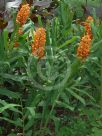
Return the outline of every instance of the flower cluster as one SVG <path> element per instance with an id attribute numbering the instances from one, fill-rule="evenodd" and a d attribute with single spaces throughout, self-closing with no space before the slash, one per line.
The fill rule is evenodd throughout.
<path id="1" fill-rule="evenodd" d="M 90 23 L 94 21 L 93 17 L 89 16 L 88 16 L 86 20 L 86 22 L 89 22 Z"/>
<path id="2" fill-rule="evenodd" d="M 20 26 L 18 30 L 18 34 L 21 35 L 23 34 L 23 27 L 22 27 L 26 22 L 30 14 L 30 8 L 29 4 L 26 4 L 22 5 L 22 6 L 18 12 L 16 19 L 16 23 L 20 24 Z M 19 45 L 19 43 L 16 38 L 14 45 L 14 47 L 18 47 Z"/>
<path id="3" fill-rule="evenodd" d="M 85 35 L 82 37 L 77 50 L 77 56 L 82 59 L 88 58 L 86 57 L 89 55 L 92 41 L 92 34 L 91 27 L 90 23 L 93 22 L 93 19 L 90 15 L 86 20 L 86 22 L 84 22 L 84 26 L 86 31 Z"/>
<path id="4" fill-rule="evenodd" d="M 32 54 L 38 57 L 38 58 L 42 58 L 44 55 L 45 46 L 46 40 L 46 32 L 44 28 L 38 28 L 34 34 L 34 41 L 31 46 L 32 48 Z"/>
<path id="5" fill-rule="evenodd" d="M 89 55 L 91 44 L 91 39 L 89 35 L 84 35 L 86 36 L 83 36 L 79 44 L 79 46 L 77 50 L 77 56 L 80 58 L 84 59 Z"/>
<path id="6" fill-rule="evenodd" d="M 30 8 L 29 4 L 24 4 L 26 5 L 22 5 L 22 6 L 18 13 L 16 18 L 16 22 L 20 24 L 21 26 L 25 24 L 30 14 Z"/>
<path id="7" fill-rule="evenodd" d="M 91 25 L 90 24 L 94 21 L 92 17 L 91 16 L 87 16 L 89 17 L 86 19 L 86 22 L 84 22 L 84 25 L 86 33 L 87 34 L 89 35 L 92 40 L 92 36 Z"/>
<path id="8" fill-rule="evenodd" d="M 19 46 L 19 42 L 15 41 L 14 46 L 14 47 L 18 47 Z"/>

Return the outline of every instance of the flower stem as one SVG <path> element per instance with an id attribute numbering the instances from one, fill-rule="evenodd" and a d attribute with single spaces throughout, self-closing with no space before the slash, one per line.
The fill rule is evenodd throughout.
<path id="1" fill-rule="evenodd" d="M 100 72 L 101 72 L 100 85 L 100 102 L 101 112 L 102 110 L 102 58 L 101 61 L 101 67 Z"/>

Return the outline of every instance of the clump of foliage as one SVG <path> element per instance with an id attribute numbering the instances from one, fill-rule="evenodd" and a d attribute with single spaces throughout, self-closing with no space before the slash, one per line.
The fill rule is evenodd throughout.
<path id="1" fill-rule="evenodd" d="M 30 18 L 31 10 L 32 8 L 27 4 L 22 5 L 22 6 L 16 15 L 14 15 L 14 30 L 10 36 L 6 28 L 1 30 L 0 37 L 0 134 L 6 136 L 14 136 L 18 135 L 25 136 L 74 136 L 78 135 L 81 136 L 97 136 L 101 135 L 102 131 L 101 119 L 102 93 L 102 61 L 101 56 L 102 52 L 101 48 L 102 24 L 96 22 L 98 21 L 90 17 L 86 20 L 79 23 L 73 21 L 74 15 L 73 10 L 71 10 L 69 5 L 63 0 L 58 3 L 57 13 L 58 15 L 51 19 L 46 20 L 46 23 L 42 21 L 41 17 L 38 15 L 38 23 L 36 26 Z"/>

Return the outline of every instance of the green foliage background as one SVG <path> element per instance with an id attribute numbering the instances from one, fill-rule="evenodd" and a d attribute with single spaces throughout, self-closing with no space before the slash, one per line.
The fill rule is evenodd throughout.
<path id="1" fill-rule="evenodd" d="M 33 30 L 35 30 L 35 24 L 29 19 L 23 27 L 24 33 L 23 35 L 17 35 L 18 27 L 16 24 L 14 31 L 9 39 L 8 31 L 5 28 L 0 34 L 0 134 L 6 136 L 17 136 L 19 133 L 23 136 L 87 136 L 101 136 L 102 132 L 102 123 L 101 119 L 102 117 L 101 113 L 102 101 L 102 61 L 101 56 L 102 52 L 101 48 L 102 24 L 97 25 L 96 22 L 92 24 L 93 37 L 93 41 L 90 55 L 87 58 L 84 63 L 76 57 L 76 51 L 81 38 L 84 33 L 84 28 L 80 25 L 73 22 L 74 12 L 70 8 L 71 2 L 61 0 L 57 9 L 58 16 L 56 16 L 51 20 L 47 20 L 45 25 L 39 17 L 39 26 L 44 25 L 46 29 L 47 38 L 46 41 L 45 57 L 39 61 L 37 57 L 33 56 L 31 50 L 31 43 L 33 39 Z M 20 46 L 14 49 L 15 37 L 20 42 Z"/>

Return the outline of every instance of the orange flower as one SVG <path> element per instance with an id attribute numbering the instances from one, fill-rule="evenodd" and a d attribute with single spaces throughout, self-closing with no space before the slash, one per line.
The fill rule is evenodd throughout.
<path id="1" fill-rule="evenodd" d="M 91 24 L 94 20 L 93 17 L 89 16 L 88 16 L 85 23 L 86 34 L 88 34 L 92 40 L 92 34 L 90 22 Z"/>
<path id="2" fill-rule="evenodd" d="M 86 22 L 85 21 L 84 25 L 86 32 L 86 34 L 90 36 L 91 40 L 92 38 L 92 33 L 90 23 Z"/>
<path id="3" fill-rule="evenodd" d="M 82 59 L 84 59 L 88 56 L 90 52 L 91 42 L 92 41 L 89 35 L 84 35 L 86 36 L 82 37 L 81 41 L 77 50 L 77 56 Z"/>
<path id="4" fill-rule="evenodd" d="M 89 22 L 90 23 L 94 21 L 93 17 L 89 16 L 88 16 L 86 20 L 86 22 Z"/>
<path id="5" fill-rule="evenodd" d="M 79 46 L 77 50 L 77 56 L 82 59 L 84 59 L 89 55 L 91 46 L 92 38 L 93 37 L 92 34 L 91 27 L 90 23 L 94 21 L 92 17 L 90 16 L 85 20 L 87 21 L 83 23 L 86 31 L 85 35 L 81 38 L 81 40 L 79 44 Z"/>
<path id="6" fill-rule="evenodd" d="M 46 32 L 44 28 L 38 28 L 35 33 L 34 36 L 34 41 L 31 46 L 32 46 L 32 54 L 40 58 L 42 58 L 44 55 L 44 48 L 46 41 Z"/>
<path id="7" fill-rule="evenodd" d="M 81 25 L 83 25 L 85 27 L 86 35 L 89 35 L 92 40 L 93 35 L 92 37 L 91 23 L 92 22 L 94 21 L 92 17 L 90 16 L 88 16 L 85 22 L 82 22 Z"/>
<path id="8" fill-rule="evenodd" d="M 23 4 L 20 10 L 20 12 L 19 10 L 16 18 L 16 22 L 20 24 L 20 25 L 24 25 L 26 22 L 30 14 L 30 9 L 29 4 L 25 4 L 24 6 Z"/>
<path id="9" fill-rule="evenodd" d="M 16 41 L 14 44 L 14 47 L 18 47 L 19 46 L 19 42 Z"/>

